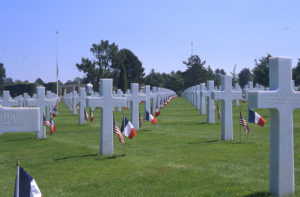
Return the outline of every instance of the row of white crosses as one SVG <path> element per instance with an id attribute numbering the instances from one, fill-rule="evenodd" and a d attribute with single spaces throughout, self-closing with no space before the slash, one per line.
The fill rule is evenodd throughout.
<path id="1" fill-rule="evenodd" d="M 36 136 L 38 139 L 42 139 L 46 137 L 46 133 L 45 128 L 43 125 L 43 119 L 45 108 L 47 106 L 47 110 L 51 109 L 56 103 L 59 97 L 52 93 L 48 91 L 47 96 L 51 99 L 45 99 L 45 87 L 37 87 L 37 95 L 36 100 L 34 97 L 30 98 L 27 93 L 24 93 L 24 97 L 18 96 L 16 100 L 11 98 L 8 91 L 3 91 L 3 102 L 0 104 L 7 107 L 0 106 L 0 134 L 7 132 L 29 132 L 36 131 Z M 36 106 L 36 108 L 32 108 L 24 107 L 22 106 Z M 18 106 L 20 105 L 23 107 L 15 107 L 11 108 L 11 106 Z M 18 102 L 21 100 L 23 102 Z"/>
<path id="2" fill-rule="evenodd" d="M 79 111 L 79 124 L 84 124 L 84 108 L 89 107 L 98 107 L 102 108 L 100 118 L 101 118 L 100 125 L 100 154 L 105 155 L 114 154 L 113 137 L 113 111 L 116 106 L 120 111 L 122 107 L 130 106 L 131 112 L 131 121 L 135 129 L 139 131 L 139 105 L 140 101 L 145 101 L 145 111 L 150 112 L 150 99 L 152 99 L 154 103 L 160 103 L 160 99 L 167 99 L 170 95 L 174 95 L 174 92 L 166 89 L 158 89 L 153 87 L 152 94 L 150 90 L 150 86 L 145 85 L 144 93 L 139 92 L 139 83 L 131 83 L 131 90 L 126 92 L 126 95 L 120 90 L 113 94 L 112 79 L 100 79 L 100 96 L 87 96 L 86 93 L 85 88 L 80 88 L 79 92 L 79 96 L 76 96 L 76 100 L 78 101 L 80 106 Z M 68 102 L 73 101 L 72 95 L 73 95 L 69 94 L 64 96 L 63 101 Z M 130 104 L 127 104 L 129 100 Z"/>
<path id="3" fill-rule="evenodd" d="M 300 108 L 300 92 L 296 92 L 297 88 L 292 80 L 292 69 L 291 58 L 275 57 L 270 59 L 269 64 L 270 72 L 269 70 L 270 87 L 266 89 L 262 86 L 259 85 L 253 88 L 253 82 L 249 82 L 244 90 L 248 99 L 248 104 L 250 108 L 259 108 L 270 109 L 270 192 L 273 195 L 277 195 L 281 196 L 286 195 L 293 194 L 295 189 L 294 176 L 294 156 L 293 133 L 293 112 L 296 108 Z M 222 86 L 220 91 L 215 91 L 211 92 L 212 98 L 222 100 L 222 125 L 221 132 L 222 140 L 233 140 L 232 129 L 232 99 L 241 99 L 241 90 L 235 86 L 234 90 L 231 89 L 232 78 L 228 76 L 221 76 L 221 82 Z M 183 95 L 193 104 L 194 103 L 195 87 L 186 89 Z"/>

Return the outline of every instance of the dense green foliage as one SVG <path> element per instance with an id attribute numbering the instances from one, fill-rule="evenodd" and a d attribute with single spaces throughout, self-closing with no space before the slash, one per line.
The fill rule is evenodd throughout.
<path id="1" fill-rule="evenodd" d="M 41 78 L 37 78 L 39 79 L 36 79 L 35 83 L 39 84 L 40 85 L 44 85 L 45 83 Z"/>
<path id="2" fill-rule="evenodd" d="M 0 174 L 1 196 L 13 196 L 16 168 L 15 163 L 18 158 L 23 168 L 34 178 L 42 192 L 43 196 L 119 196 L 233 196 L 269 196 L 269 128 L 270 122 L 268 110 L 256 110 L 268 121 L 263 128 L 251 123 L 249 135 L 239 131 L 239 108 L 233 106 L 233 118 L 234 140 L 226 142 L 220 140 L 220 120 L 215 124 L 206 124 L 206 115 L 200 115 L 196 109 L 183 98 L 178 98 L 162 109 L 156 127 L 145 120 L 141 128 L 132 140 L 126 138 L 125 155 L 123 146 L 114 134 L 115 155 L 99 156 L 99 146 L 100 112 L 97 108 L 94 114 L 95 120 L 84 125 L 78 125 L 78 115 L 74 116 L 64 104 L 60 104 L 58 116 L 54 120 L 57 129 L 51 137 L 47 129 L 47 138 L 43 140 L 35 140 L 35 133 L 6 133 L 0 136 Z M 300 110 L 294 110 L 294 139 L 296 196 L 300 196 L 300 153 Z M 123 110 L 123 112 L 115 112 L 115 118 L 121 127 L 121 121 L 123 114 L 130 118 L 130 110 Z M 247 104 L 242 104 L 242 113 L 247 119 Z M 144 105 L 139 105 L 141 111 Z"/>
<path id="3" fill-rule="evenodd" d="M 293 69 L 293 78 L 295 81 L 295 85 L 298 86 L 300 85 L 300 59 L 298 59 L 298 62 L 296 67 L 294 68 Z"/>
<path id="4" fill-rule="evenodd" d="M 2 92 L 5 80 L 6 75 L 6 71 L 4 67 L 3 63 L 0 63 L 0 94 L 1 96 Z"/>
<path id="5" fill-rule="evenodd" d="M 55 82 L 48 82 L 50 83 L 45 83 L 44 86 L 46 91 L 50 91 L 56 94 L 57 90 L 57 83 Z M 59 95 L 61 95 L 61 85 L 62 85 L 59 81 L 58 85 Z"/>
<path id="6" fill-rule="evenodd" d="M 244 87 L 248 82 L 249 81 L 253 81 L 253 76 L 249 68 L 246 68 L 242 69 L 238 75 L 238 81 L 241 88 L 245 88 Z"/>
<path id="7" fill-rule="evenodd" d="M 262 85 L 264 86 L 267 87 L 269 86 L 269 58 L 272 57 L 269 53 L 267 56 L 264 56 L 259 59 L 260 60 L 255 59 L 255 65 L 256 65 L 253 70 L 253 79 L 255 85 L 257 83 Z"/>
<path id="8" fill-rule="evenodd" d="M 128 49 L 121 49 L 119 52 L 119 54 L 121 70 L 122 72 L 122 65 L 124 65 L 125 69 L 127 82 L 127 86 L 130 87 L 130 84 L 133 83 L 138 83 L 143 84 L 144 80 L 144 74 L 145 76 L 144 70 L 145 70 L 142 65 L 142 63 L 135 54 Z M 122 88 L 122 86 L 118 87 L 121 88 Z"/>
<path id="9" fill-rule="evenodd" d="M 21 95 L 23 95 L 23 93 L 27 93 L 32 96 L 32 95 L 36 93 L 36 89 L 37 85 L 36 83 L 21 83 L 19 84 L 14 84 L 6 85 L 4 86 L 4 90 L 8 90 L 9 91 L 11 96 L 14 97 Z"/>

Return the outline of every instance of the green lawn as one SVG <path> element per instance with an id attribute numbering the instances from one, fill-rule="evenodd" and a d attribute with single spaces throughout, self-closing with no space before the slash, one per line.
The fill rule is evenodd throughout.
<path id="1" fill-rule="evenodd" d="M 44 197 L 105 196 L 268 196 L 269 186 L 269 110 L 256 110 L 266 119 L 267 123 L 264 128 L 251 123 L 249 136 L 242 131 L 240 144 L 239 119 L 239 108 L 233 106 L 234 140 L 226 142 L 220 141 L 220 121 L 212 125 L 206 124 L 206 115 L 201 115 L 185 98 L 177 98 L 166 107 L 162 109 L 161 114 L 158 118 L 158 124 L 154 126 L 149 122 L 145 121 L 137 135 L 131 141 L 126 137 L 125 155 L 123 146 L 114 135 L 115 149 L 115 155 L 105 156 L 99 156 L 99 109 L 94 112 L 95 120 L 84 125 L 78 125 L 78 115 L 74 116 L 64 103 L 60 103 L 59 116 L 54 119 L 57 130 L 51 137 L 47 129 L 47 139 L 41 140 L 35 139 L 35 133 L 7 133 L 0 136 L 0 197 L 13 196 L 16 171 L 16 159 L 20 160 L 23 168 L 34 177 Z M 294 114 L 295 170 L 296 195 L 300 195 L 300 110 L 296 110 Z M 121 128 L 121 117 L 125 114 L 130 120 L 130 108 L 121 112 L 115 112 L 116 120 Z M 243 104 L 242 110 L 245 118 L 247 118 L 247 105 Z M 141 113 L 144 107 L 140 104 Z"/>

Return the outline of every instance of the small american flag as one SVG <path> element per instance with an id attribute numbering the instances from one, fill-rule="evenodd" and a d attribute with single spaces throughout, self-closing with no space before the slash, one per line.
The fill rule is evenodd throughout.
<path id="1" fill-rule="evenodd" d="M 43 125 L 49 127 L 51 130 L 51 123 L 47 120 L 46 119 L 44 115 L 43 117 Z"/>
<path id="2" fill-rule="evenodd" d="M 114 122 L 113 128 L 114 134 L 115 132 L 118 136 L 120 142 L 124 144 L 125 142 L 125 141 L 121 132 L 115 120 L 113 120 Z"/>
<path id="3" fill-rule="evenodd" d="M 89 117 L 89 116 L 86 110 L 84 108 L 84 112 L 85 116 L 84 116 L 86 121 L 88 121 Z"/>
<path id="4" fill-rule="evenodd" d="M 241 112 L 240 113 L 240 125 L 242 125 L 246 133 L 249 133 L 250 129 L 248 125 L 246 120 L 244 118 Z"/>

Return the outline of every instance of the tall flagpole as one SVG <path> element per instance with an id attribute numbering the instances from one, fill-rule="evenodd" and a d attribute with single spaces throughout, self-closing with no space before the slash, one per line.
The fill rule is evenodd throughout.
<path id="1" fill-rule="evenodd" d="M 56 96 L 60 96 L 58 94 L 58 31 L 56 31 L 56 72 L 57 70 L 56 75 L 57 89 L 56 94 L 58 95 Z"/>

